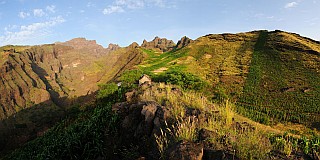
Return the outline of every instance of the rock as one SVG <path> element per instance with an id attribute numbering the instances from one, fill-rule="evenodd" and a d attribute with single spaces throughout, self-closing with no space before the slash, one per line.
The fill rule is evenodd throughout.
<path id="1" fill-rule="evenodd" d="M 222 160 L 226 158 L 225 153 L 221 150 L 215 150 L 209 149 L 205 149 L 204 152 L 203 160 Z"/>
<path id="2" fill-rule="evenodd" d="M 304 93 L 310 92 L 311 90 L 312 89 L 305 87 L 307 88 L 303 88 L 302 91 Z"/>
<path id="3" fill-rule="evenodd" d="M 146 103 L 141 111 L 141 115 L 144 116 L 144 121 L 140 122 L 140 123 L 135 133 L 135 136 L 144 136 L 142 135 L 152 136 L 153 134 L 158 132 L 166 119 L 165 114 L 158 114 L 162 111 L 163 111 L 162 107 L 157 103 L 153 101 L 148 101 L 150 102 L 146 102 Z M 160 110 L 159 112 L 157 111 Z"/>
<path id="4" fill-rule="evenodd" d="M 127 102 L 131 102 L 133 99 L 135 95 L 136 91 L 135 90 L 125 93 L 126 100 Z"/>
<path id="5" fill-rule="evenodd" d="M 193 43 L 193 40 L 185 36 L 181 38 L 181 41 L 180 39 L 175 47 L 175 49 L 179 49 L 184 47 L 191 43 L 192 41 Z"/>
<path id="6" fill-rule="evenodd" d="M 149 76 L 144 74 L 140 79 L 139 82 L 139 86 L 144 85 L 142 84 L 146 84 L 151 85 L 151 81 L 152 82 L 150 77 Z"/>
<path id="7" fill-rule="evenodd" d="M 198 117 L 201 113 L 200 109 L 191 108 L 187 108 L 186 111 L 186 116 L 191 116 Z"/>
<path id="8" fill-rule="evenodd" d="M 111 51 L 113 51 L 117 50 L 121 48 L 119 45 L 110 43 L 111 44 L 109 44 L 107 49 Z"/>
<path id="9" fill-rule="evenodd" d="M 128 46 L 129 48 L 134 49 L 139 47 L 138 43 L 134 42 Z"/>
<path id="10" fill-rule="evenodd" d="M 70 46 L 74 48 L 75 49 L 90 48 L 103 49 L 103 47 L 102 46 L 97 44 L 95 40 L 88 40 L 84 38 L 75 38 L 73 39 L 63 43 L 58 43 L 61 45 Z"/>
<path id="11" fill-rule="evenodd" d="M 145 121 L 148 123 L 146 124 L 151 124 L 155 116 L 155 114 L 159 105 L 154 102 L 148 102 L 147 105 L 143 106 L 143 108 L 141 112 L 141 114 L 145 116 Z"/>
<path id="12" fill-rule="evenodd" d="M 295 91 L 295 88 L 293 87 L 286 87 L 279 90 L 282 92 L 291 92 Z"/>
<path id="13" fill-rule="evenodd" d="M 165 38 L 163 38 L 155 37 L 152 41 L 148 42 L 145 39 L 143 42 L 141 46 L 142 47 L 148 49 L 156 49 L 163 52 L 171 51 L 176 45 L 175 44 L 172 40 L 168 40 Z"/>
<path id="14" fill-rule="evenodd" d="M 203 156 L 203 145 L 198 143 L 188 142 L 181 141 L 172 146 L 166 151 L 167 159 L 174 160 L 202 160 Z"/>
<path id="15" fill-rule="evenodd" d="M 208 140 L 213 137 L 218 137 L 218 134 L 216 132 L 208 130 L 203 128 L 203 130 L 202 128 L 199 132 L 199 139 L 200 141 L 204 141 Z"/>
<path id="16" fill-rule="evenodd" d="M 154 124 L 153 134 L 154 133 L 159 133 L 160 131 L 161 126 L 163 126 L 164 125 L 166 120 L 170 117 L 170 111 L 166 108 L 162 106 L 160 106 L 157 111 L 156 114 L 156 115 L 153 122 Z"/>

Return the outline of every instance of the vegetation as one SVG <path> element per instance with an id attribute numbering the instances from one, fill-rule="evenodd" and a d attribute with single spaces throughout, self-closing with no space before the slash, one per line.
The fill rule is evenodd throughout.
<path id="1" fill-rule="evenodd" d="M 235 35 L 229 34 L 204 36 L 184 48 L 164 53 L 160 53 L 150 50 L 142 49 L 145 59 L 138 65 L 129 70 L 125 67 L 111 72 L 118 72 L 121 76 L 114 78 L 114 82 L 99 85 L 96 104 L 87 107 L 83 113 L 75 112 L 76 117 L 70 117 L 48 131 L 44 136 L 37 139 L 8 155 L 7 159 L 94 159 L 102 157 L 114 156 L 107 154 L 116 150 L 121 150 L 121 156 L 128 158 L 139 157 L 143 151 L 154 147 L 158 150 L 158 158 L 166 159 L 166 153 L 170 147 L 180 142 L 201 143 L 208 149 L 222 151 L 227 155 L 241 159 L 266 159 L 293 158 L 297 155 L 309 155 L 320 152 L 320 137 L 317 130 L 302 133 L 298 130 L 289 130 L 290 133 L 269 127 L 280 122 L 290 122 L 306 124 L 311 128 L 320 121 L 320 97 L 319 56 L 312 51 L 320 52 L 320 47 L 313 42 L 302 37 L 281 32 L 259 31 Z M 168 111 L 168 117 L 160 128 L 152 129 L 152 138 L 144 137 L 140 140 L 149 144 L 142 147 L 137 143 L 125 144 L 124 149 L 118 149 L 123 146 L 107 146 L 114 143 L 108 136 L 113 137 L 119 136 L 120 122 L 125 121 L 110 109 L 117 102 L 124 102 L 126 91 L 131 91 L 135 100 L 120 104 L 126 105 L 137 102 L 154 102 L 162 108 L 163 112 Z M 137 82 L 142 74 L 148 74 L 155 81 L 149 86 L 138 87 Z M 265 125 L 263 125 L 250 121 L 242 121 L 242 115 Z M 206 132 L 208 137 L 201 137 L 202 132 Z M 151 114 L 166 114 L 159 111 Z M 97 69 L 102 68 L 98 63 Z M 145 117 L 139 117 L 142 121 Z M 153 141 L 150 145 L 148 140 Z M 155 123 L 153 119 L 151 123 Z"/>
<path id="2" fill-rule="evenodd" d="M 115 129 L 118 125 L 118 119 L 116 114 L 112 113 L 111 108 L 114 103 L 124 100 L 122 95 L 124 94 L 127 88 L 119 87 L 114 83 L 108 83 L 110 84 L 100 85 L 100 89 L 97 96 L 98 102 L 92 106 L 87 106 L 87 108 L 76 116 L 68 118 L 58 124 L 46 132 L 45 135 L 28 143 L 20 149 L 18 149 L 5 157 L 4 159 L 77 159 L 94 159 L 100 156 L 104 157 L 108 157 L 106 147 L 105 135 L 108 134 L 114 133 Z"/>
<path id="3" fill-rule="evenodd" d="M 249 72 L 243 92 L 238 103 L 238 112 L 255 120 L 261 123 L 267 124 L 274 123 L 278 121 L 283 122 L 289 121 L 299 123 L 303 123 L 311 125 L 310 122 L 318 121 L 320 98 L 319 96 L 320 90 L 318 85 L 320 81 L 318 73 L 307 67 L 302 64 L 303 60 L 293 60 L 296 58 L 303 57 L 301 52 L 293 52 L 289 53 L 286 51 L 281 52 L 267 47 L 268 40 L 276 36 L 266 32 L 261 32 L 260 36 L 255 47 Z M 309 92 L 304 92 L 304 87 L 313 89 Z M 300 82 L 304 78 L 304 83 Z"/>
<path id="4" fill-rule="evenodd" d="M 207 86 L 207 83 L 201 79 L 201 78 L 190 73 L 188 73 L 180 71 L 169 71 L 156 76 L 154 76 L 155 81 L 160 82 L 164 82 L 167 84 L 172 84 L 180 86 L 185 89 L 202 90 Z"/>

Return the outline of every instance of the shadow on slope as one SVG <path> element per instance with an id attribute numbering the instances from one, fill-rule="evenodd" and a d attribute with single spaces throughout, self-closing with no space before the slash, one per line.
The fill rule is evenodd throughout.
<path id="1" fill-rule="evenodd" d="M 21 146 L 29 141 L 41 136 L 49 129 L 57 123 L 61 121 L 67 117 L 72 117 L 76 115 L 87 105 L 94 103 L 95 99 L 95 93 L 92 94 L 72 99 L 69 99 L 65 97 L 55 99 L 55 101 L 60 102 L 68 103 L 70 107 L 60 107 L 58 106 L 50 100 L 46 101 L 23 110 L 11 116 L 6 119 L 0 121 L 0 157 L 11 151 Z"/>

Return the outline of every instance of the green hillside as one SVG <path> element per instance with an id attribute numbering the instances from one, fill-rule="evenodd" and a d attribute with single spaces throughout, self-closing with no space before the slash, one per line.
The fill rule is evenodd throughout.
<path id="1" fill-rule="evenodd" d="M 75 105 L 69 108 L 74 109 L 67 118 L 38 138 L 9 154 L 4 159 L 137 159 L 143 157 L 149 159 L 168 159 L 172 158 L 185 147 L 194 148 L 186 155 L 193 156 L 193 152 L 199 153 L 201 159 L 208 159 L 216 153 L 223 155 L 221 159 L 316 159 L 320 151 L 320 42 L 292 33 L 280 31 L 266 31 L 262 30 L 235 34 L 212 34 L 201 37 L 181 47 L 174 47 L 163 53 L 152 46 L 146 48 L 132 45 L 112 52 L 117 61 L 112 66 L 108 65 L 109 70 L 104 70 L 103 62 L 108 61 L 109 57 L 102 57 L 84 68 L 87 74 L 102 73 L 95 101 L 87 105 Z M 153 83 L 138 84 L 139 79 L 145 74 L 151 77 Z"/>
<path id="2" fill-rule="evenodd" d="M 320 66 L 319 59 L 319 43 L 304 38 L 297 35 L 279 31 L 277 32 L 260 31 L 237 34 L 209 35 L 199 38 L 189 45 L 182 49 L 161 54 L 155 52 L 151 50 L 143 50 L 150 57 L 139 65 L 139 69 L 146 73 L 153 75 L 164 74 L 173 70 L 180 70 L 194 74 L 208 82 L 217 95 L 223 95 L 237 103 L 237 110 L 242 114 L 262 123 L 271 124 L 288 121 L 307 124 L 311 127 L 319 122 L 320 98 L 319 90 L 320 78 L 319 70 Z M 214 97 L 214 95 L 208 95 Z"/>

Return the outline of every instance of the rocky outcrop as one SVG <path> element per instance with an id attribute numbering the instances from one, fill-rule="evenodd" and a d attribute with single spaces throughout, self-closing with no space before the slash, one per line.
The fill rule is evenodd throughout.
<path id="1" fill-rule="evenodd" d="M 138 48 L 139 47 L 138 43 L 134 42 L 127 47 L 133 49 L 135 48 Z"/>
<path id="2" fill-rule="evenodd" d="M 178 42 L 175 48 L 175 49 L 179 49 L 184 47 L 191 43 L 193 40 L 185 36 L 181 38 Z"/>
<path id="3" fill-rule="evenodd" d="M 114 51 L 117 50 L 121 48 L 119 45 L 110 43 L 111 44 L 109 44 L 107 49 L 110 51 Z"/>
<path id="4" fill-rule="evenodd" d="M 165 38 L 163 38 L 155 37 L 152 41 L 148 42 L 145 39 L 143 42 L 141 46 L 142 47 L 148 49 L 153 49 L 163 52 L 171 51 L 175 46 L 175 44 L 172 40 L 168 40 Z"/>
<path id="5" fill-rule="evenodd" d="M 203 158 L 203 145 L 200 143 L 184 142 L 183 141 L 177 143 L 168 149 L 167 154 L 167 158 L 171 160 L 202 160 Z"/>

